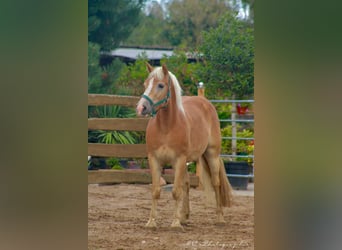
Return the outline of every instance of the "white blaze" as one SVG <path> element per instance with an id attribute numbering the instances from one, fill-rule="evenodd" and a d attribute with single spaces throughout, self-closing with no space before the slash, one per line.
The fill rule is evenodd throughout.
<path id="1" fill-rule="evenodd" d="M 149 96 L 150 93 L 153 87 L 153 83 L 154 79 L 153 76 L 150 80 L 149 84 L 144 93 L 144 95 Z"/>

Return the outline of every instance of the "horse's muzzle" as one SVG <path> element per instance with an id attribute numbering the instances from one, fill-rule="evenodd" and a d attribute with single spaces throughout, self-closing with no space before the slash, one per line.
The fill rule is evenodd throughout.
<path id="1" fill-rule="evenodd" d="M 152 113 L 152 108 L 149 102 L 147 101 L 143 98 L 141 98 L 137 105 L 136 110 L 137 115 L 142 116 L 144 116 Z"/>

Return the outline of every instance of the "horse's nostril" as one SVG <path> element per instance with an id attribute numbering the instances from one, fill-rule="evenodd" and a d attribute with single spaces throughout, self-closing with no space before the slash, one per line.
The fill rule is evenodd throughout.
<path id="1" fill-rule="evenodd" d="M 143 106 L 143 111 L 147 110 L 146 109 L 146 106 L 144 104 Z"/>

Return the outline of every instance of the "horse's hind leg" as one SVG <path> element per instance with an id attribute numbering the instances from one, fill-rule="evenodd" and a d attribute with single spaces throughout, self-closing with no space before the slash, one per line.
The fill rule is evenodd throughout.
<path id="1" fill-rule="evenodd" d="M 183 192 L 183 197 L 184 195 L 183 201 L 181 215 L 181 220 L 180 220 L 182 224 L 185 224 L 186 220 L 189 219 L 190 210 L 189 201 L 189 194 L 190 184 L 189 175 L 187 171 L 186 170 L 184 175 Z"/>
<path id="2" fill-rule="evenodd" d="M 146 227 L 154 229 L 156 229 L 157 226 L 156 221 L 157 201 L 160 197 L 161 188 L 160 187 L 160 179 L 161 171 L 160 166 L 156 159 L 154 157 L 150 156 L 149 155 L 148 161 L 149 159 L 149 165 L 151 170 L 152 178 L 152 206 L 151 208 L 150 217 L 146 225 Z"/>
<path id="3" fill-rule="evenodd" d="M 214 156 L 209 154 L 211 153 L 207 151 L 205 157 L 205 159 L 208 164 L 210 170 L 212 183 L 215 193 L 216 202 L 217 208 L 216 207 L 217 219 L 216 224 L 219 225 L 224 225 L 225 221 L 223 215 L 223 211 L 221 201 L 221 196 L 220 191 L 221 193 L 220 186 L 220 181 L 219 172 L 221 164 L 219 156 L 214 155 Z"/>

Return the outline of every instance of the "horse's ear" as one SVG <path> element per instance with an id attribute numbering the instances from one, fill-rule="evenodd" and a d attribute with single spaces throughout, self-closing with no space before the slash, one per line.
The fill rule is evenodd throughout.
<path id="1" fill-rule="evenodd" d="M 153 67 L 147 62 L 146 63 L 147 69 L 150 74 L 153 70 Z"/>
<path id="2" fill-rule="evenodd" d="M 166 76 L 168 75 L 168 70 L 165 64 L 162 65 L 162 69 L 165 77 Z"/>

